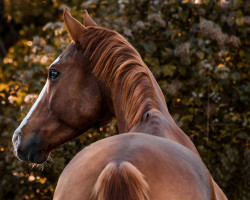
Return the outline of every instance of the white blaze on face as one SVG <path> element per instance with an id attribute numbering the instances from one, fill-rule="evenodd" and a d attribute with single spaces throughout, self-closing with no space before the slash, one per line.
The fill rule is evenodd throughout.
<path id="1" fill-rule="evenodd" d="M 27 122 L 36 108 L 38 104 L 42 98 L 43 96 L 46 92 L 48 84 L 48 80 L 47 79 L 46 83 L 43 88 L 34 104 L 31 108 L 27 115 L 26 116 L 22 121 L 18 128 L 16 130 L 14 134 L 12 139 L 14 144 L 15 139 L 19 133 L 20 133 L 22 128 L 27 124 Z M 58 63 L 60 60 L 60 56 L 58 56 L 58 57 L 50 66 L 50 67 L 54 64 Z M 21 137 L 19 137 L 17 138 L 21 140 Z"/>
<path id="2" fill-rule="evenodd" d="M 59 63 L 61 55 L 59 55 L 50 66 L 49 68 L 53 65 L 57 63 Z"/>
<path id="3" fill-rule="evenodd" d="M 37 99 L 26 116 L 22 121 L 18 128 L 17 128 L 15 132 L 20 132 L 22 128 L 22 127 L 26 125 L 28 120 L 32 114 L 33 112 L 36 108 L 38 104 L 42 98 L 45 93 L 46 93 L 48 82 L 48 80 L 47 80 L 45 85 L 44 86 Z"/>

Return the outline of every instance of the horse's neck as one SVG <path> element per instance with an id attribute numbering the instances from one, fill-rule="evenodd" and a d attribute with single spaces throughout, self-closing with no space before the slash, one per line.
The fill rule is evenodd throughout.
<path id="1" fill-rule="evenodd" d="M 198 153 L 194 145 L 188 136 L 178 127 L 169 113 L 165 100 L 164 96 L 159 86 L 149 69 L 148 71 L 149 76 L 152 84 L 152 88 L 155 92 L 156 99 L 158 106 L 157 104 L 158 109 L 150 109 L 142 114 L 139 121 L 131 128 L 129 128 L 125 115 L 122 109 L 122 102 L 121 95 L 116 95 L 117 97 L 113 102 L 113 104 L 117 121 L 118 127 L 120 133 L 133 132 L 139 132 L 149 134 L 166 138 L 172 140 L 181 144 L 191 150 L 196 154 Z M 138 113 L 144 108 L 139 107 L 138 106 Z M 119 91 L 122 92 L 122 90 Z"/>
<path id="2" fill-rule="evenodd" d="M 166 115 L 162 113 L 157 110 L 151 110 L 146 113 L 145 113 L 140 122 L 133 127 L 129 132 L 139 132 L 157 136 L 169 139 L 170 140 L 174 141 L 181 144 L 192 151 L 196 154 L 198 155 L 198 153 L 194 145 L 188 136 L 170 119 L 166 117 Z"/>

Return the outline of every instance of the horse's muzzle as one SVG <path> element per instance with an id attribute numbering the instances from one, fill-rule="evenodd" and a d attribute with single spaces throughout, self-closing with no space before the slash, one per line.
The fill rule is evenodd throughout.
<path id="1" fill-rule="evenodd" d="M 15 153 L 18 159 L 19 159 L 22 161 L 23 161 L 40 164 L 46 161 L 48 157 L 49 153 L 50 152 L 42 151 L 41 148 L 41 141 L 36 137 L 29 138 L 27 142 L 22 141 L 22 137 L 21 137 L 19 132 L 15 132 L 12 140 L 14 148 Z"/>
<path id="2" fill-rule="evenodd" d="M 33 163 L 39 164 L 43 163 L 47 160 L 48 156 L 48 154 L 45 154 L 45 153 L 41 151 L 37 151 L 33 148 L 27 151 L 27 150 L 22 151 L 18 150 L 17 151 L 17 156 L 20 160 Z"/>

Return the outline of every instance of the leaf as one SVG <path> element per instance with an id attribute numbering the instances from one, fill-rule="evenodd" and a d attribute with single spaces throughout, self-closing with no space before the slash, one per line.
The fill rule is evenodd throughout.
<path id="1" fill-rule="evenodd" d="M 150 57 L 145 57 L 144 59 L 145 63 L 149 65 L 154 67 L 159 66 L 159 59 L 158 58 Z"/>
<path id="2" fill-rule="evenodd" d="M 155 43 L 151 41 L 147 41 L 147 42 L 142 43 L 142 45 L 144 48 L 146 52 L 151 53 L 155 52 L 157 48 L 157 47 Z"/>
<path id="3" fill-rule="evenodd" d="M 185 66 L 180 66 L 179 68 L 178 66 L 178 70 L 182 76 L 185 76 L 186 75 L 186 71 L 187 71 Z"/>
<path id="4" fill-rule="evenodd" d="M 192 121 L 193 119 L 193 115 L 186 115 L 182 117 L 181 120 L 182 121 Z"/>
<path id="5" fill-rule="evenodd" d="M 205 55 L 204 54 L 202 51 L 198 51 L 196 54 L 197 57 L 201 60 L 203 60 Z"/>
<path id="6" fill-rule="evenodd" d="M 243 26 L 244 24 L 244 17 L 237 17 L 236 20 L 235 20 L 237 25 L 239 26 Z"/>
<path id="7" fill-rule="evenodd" d="M 237 133 L 237 135 L 239 138 L 249 140 L 250 138 L 249 134 L 246 132 L 241 132 Z"/>
<path id="8" fill-rule="evenodd" d="M 168 64 L 164 65 L 160 68 L 162 68 L 162 72 L 164 76 L 168 76 L 172 77 L 173 76 L 176 69 L 176 66 L 172 64 Z"/>

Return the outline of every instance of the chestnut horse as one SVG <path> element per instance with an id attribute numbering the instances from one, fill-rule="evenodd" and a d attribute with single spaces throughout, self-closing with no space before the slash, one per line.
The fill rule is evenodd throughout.
<path id="1" fill-rule="evenodd" d="M 74 19 L 66 9 L 64 13 L 64 19 L 72 41 L 66 49 L 50 66 L 47 81 L 37 100 L 14 134 L 13 142 L 17 157 L 21 160 L 36 163 L 42 163 L 46 161 L 51 151 L 58 146 L 78 136 L 93 126 L 107 124 L 115 115 L 120 133 L 128 133 L 107 138 L 94 143 L 77 154 L 67 166 L 60 177 L 54 195 L 54 200 L 165 200 L 169 199 L 182 200 L 203 200 L 228 199 L 214 181 L 199 155 L 193 143 L 175 123 L 168 111 L 163 94 L 153 75 L 144 63 L 136 50 L 117 32 L 100 27 L 91 19 L 85 10 L 84 25 Z"/>

